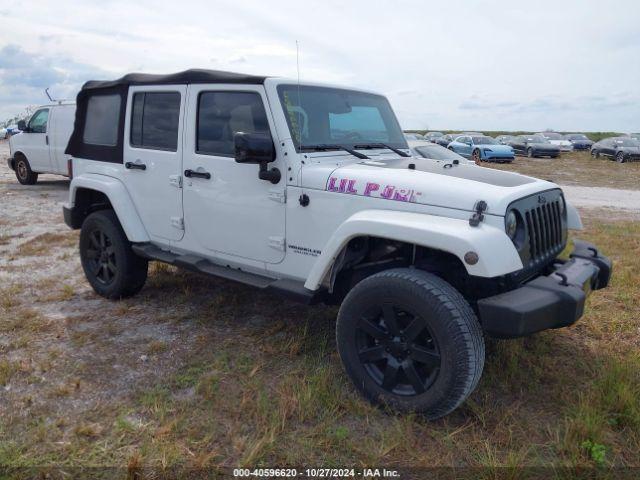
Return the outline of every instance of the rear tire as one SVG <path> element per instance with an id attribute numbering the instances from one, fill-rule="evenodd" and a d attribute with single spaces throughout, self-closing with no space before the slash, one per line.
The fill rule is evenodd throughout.
<path id="1" fill-rule="evenodd" d="M 477 386 L 484 366 L 485 350 L 483 334 L 476 316 L 462 295 L 443 279 L 424 271 L 403 268 L 383 271 L 361 281 L 349 292 L 342 304 L 338 316 L 336 330 L 338 350 L 345 369 L 359 391 L 371 402 L 405 412 L 423 412 L 430 420 L 442 417 L 457 408 Z"/>
<path id="2" fill-rule="evenodd" d="M 80 235 L 80 253 L 82 266 L 87 279 L 96 293 L 106 298 L 117 299 L 128 297 L 138 293 L 143 287 L 147 277 L 148 261 L 136 255 L 133 251 L 116 215 L 113 210 L 100 210 L 89 215 L 83 222 Z"/>
<path id="3" fill-rule="evenodd" d="M 15 160 L 15 171 L 16 177 L 20 184 L 25 185 L 32 185 L 36 184 L 38 177 L 38 173 L 33 172 L 27 159 L 24 155 L 18 155 Z"/>

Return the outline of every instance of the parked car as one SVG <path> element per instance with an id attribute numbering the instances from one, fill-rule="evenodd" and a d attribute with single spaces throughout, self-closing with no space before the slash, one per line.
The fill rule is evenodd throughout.
<path id="1" fill-rule="evenodd" d="M 420 157 L 432 160 L 449 163 L 457 161 L 460 164 L 474 164 L 474 162 L 465 158 L 451 150 L 428 141 L 409 141 L 408 144 L 411 151 L 414 156 Z"/>
<path id="2" fill-rule="evenodd" d="M 573 151 L 573 144 L 569 140 L 565 139 L 563 135 L 559 133 L 546 131 L 548 132 L 544 132 L 536 133 L 536 135 L 539 135 L 547 139 L 551 144 L 559 147 L 561 152 L 569 152 Z"/>
<path id="3" fill-rule="evenodd" d="M 0 139 L 7 139 L 9 136 L 9 134 L 6 128 L 0 128 Z"/>
<path id="4" fill-rule="evenodd" d="M 485 360 L 484 335 L 516 337 L 573 324 L 583 314 L 587 294 L 608 285 L 612 263 L 591 244 L 574 240 L 572 259 L 555 260 L 569 242 L 568 229 L 581 228 L 580 217 L 556 184 L 510 172 L 452 164 L 446 168 L 413 158 L 391 107 L 383 95 L 286 79 L 196 69 L 169 75 L 129 74 L 116 81 L 88 81 L 78 96 L 77 120 L 66 151 L 73 157 L 74 176 L 69 189 L 69 201 L 63 208 L 65 223 L 79 231 L 79 256 L 86 278 L 97 294 L 113 300 L 138 294 L 145 283 L 150 259 L 253 286 L 304 303 L 326 302 L 340 305 L 336 326 L 336 345 L 345 370 L 358 390 L 372 402 L 402 411 L 422 411 L 428 419 L 441 417 L 457 408 L 478 385 Z M 373 131 L 370 118 L 379 119 Z"/>
<path id="5" fill-rule="evenodd" d="M 445 147 L 447 147 L 449 143 L 453 141 L 459 134 L 453 134 L 449 133 L 451 134 L 445 134 L 444 136 L 436 138 L 435 141 L 438 145 Z"/>
<path id="6" fill-rule="evenodd" d="M 417 133 L 405 133 L 404 135 L 407 140 L 423 140 L 424 138 L 421 134 Z"/>
<path id="7" fill-rule="evenodd" d="M 9 141 L 10 153 L 8 165 L 14 171 L 19 182 L 24 185 L 31 185 L 36 183 L 40 173 L 49 173 L 69 176 L 68 156 L 64 152 L 74 126 L 75 110 L 75 104 L 69 103 L 61 104 L 45 105 L 38 108 L 27 122 L 21 121 L 18 126 L 22 133 L 11 136 Z"/>
<path id="8" fill-rule="evenodd" d="M 492 161 L 500 163 L 511 162 L 514 158 L 514 151 L 511 146 L 499 144 L 495 139 L 489 136 L 461 135 L 449 144 L 447 148 L 465 157 L 470 158 L 476 163 L 484 161 Z"/>
<path id="9" fill-rule="evenodd" d="M 13 124 L 15 125 L 8 125 L 10 126 L 6 127 L 7 133 L 9 137 L 15 135 L 19 133 L 21 133 L 21 131 L 18 126 L 18 125 Z"/>
<path id="10" fill-rule="evenodd" d="M 424 135 L 424 139 L 428 141 L 436 143 L 437 139 L 444 136 L 445 135 L 441 132 L 437 132 L 433 131 L 435 132 L 429 132 Z"/>
<path id="11" fill-rule="evenodd" d="M 563 137 L 570 142 L 573 146 L 574 150 L 589 150 L 593 146 L 594 142 L 585 135 L 583 134 L 576 133 L 572 134 L 567 134 Z"/>
<path id="12" fill-rule="evenodd" d="M 551 144 L 546 138 L 540 135 L 520 135 L 512 138 L 508 143 L 513 149 L 516 154 L 525 155 L 531 158 L 547 156 L 547 157 L 556 158 L 560 155 L 560 148 L 556 145 Z"/>
<path id="13" fill-rule="evenodd" d="M 507 145 L 514 137 L 513 135 L 500 135 L 496 137 L 496 141 L 501 144 L 503 145 Z"/>
<path id="14" fill-rule="evenodd" d="M 640 159 L 640 141 L 630 137 L 611 137 L 602 140 L 594 144 L 591 149 L 591 155 L 595 158 L 602 156 L 608 157 L 614 159 L 619 163 L 623 163 L 627 161 L 632 161 Z"/>

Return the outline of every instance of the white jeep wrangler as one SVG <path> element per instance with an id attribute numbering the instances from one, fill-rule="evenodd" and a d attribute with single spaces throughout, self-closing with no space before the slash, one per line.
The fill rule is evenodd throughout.
<path id="1" fill-rule="evenodd" d="M 356 386 L 371 401 L 404 411 L 422 411 L 430 418 L 441 417 L 458 407 L 476 387 L 481 375 L 485 356 L 483 333 L 500 337 L 516 337 L 573 324 L 582 314 L 588 292 L 608 285 L 612 263 L 591 245 L 577 240 L 569 261 L 557 259 L 567 243 L 567 228 L 581 228 L 581 221 L 557 185 L 528 177 L 460 163 L 411 157 L 403 133 L 386 98 L 374 93 L 280 79 L 202 70 L 192 70 L 170 75 L 131 74 L 115 81 L 89 81 L 78 94 L 75 127 L 67 149 L 73 160 L 69 204 L 63 208 L 66 224 L 80 230 L 80 256 L 87 279 L 97 293 L 112 300 L 136 294 L 145 284 L 149 259 L 240 282 L 307 303 L 341 303 L 337 321 L 337 344 L 344 367 Z"/>

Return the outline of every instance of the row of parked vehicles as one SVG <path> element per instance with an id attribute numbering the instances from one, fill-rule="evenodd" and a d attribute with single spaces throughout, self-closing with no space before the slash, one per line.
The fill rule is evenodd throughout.
<path id="1" fill-rule="evenodd" d="M 448 134 L 440 132 L 429 132 L 424 135 L 416 133 L 409 133 L 405 134 L 409 142 L 417 146 L 419 142 L 436 144 L 460 155 L 477 163 L 484 161 L 501 162 L 511 162 L 516 154 L 532 158 L 543 157 L 557 158 L 561 153 L 582 150 L 589 150 L 593 158 L 608 157 L 621 163 L 640 159 L 640 134 L 631 134 L 624 136 L 611 137 L 595 142 L 582 133 L 564 134 L 550 131 L 527 135 L 500 135 L 494 138 L 478 132 L 467 132 Z"/>
<path id="2" fill-rule="evenodd" d="M 608 286 L 612 264 L 594 245 L 576 240 L 569 258 L 559 256 L 570 241 L 568 230 L 582 228 L 580 217 L 556 184 L 511 172 L 479 167 L 467 158 L 495 159 L 509 148 L 482 134 L 468 133 L 453 140 L 460 153 L 423 140 L 408 144 L 388 100 L 381 94 L 336 86 L 217 71 L 191 70 L 169 75 L 131 74 L 115 81 L 88 81 L 77 96 L 77 108 L 62 105 L 42 106 L 10 141 L 10 163 L 21 181 L 35 181 L 34 173 L 66 167 L 70 177 L 69 200 L 61 212 L 68 227 L 79 230 L 79 256 L 87 281 L 98 295 L 114 300 L 135 295 L 145 286 L 149 261 L 162 262 L 262 289 L 265 296 L 282 296 L 305 303 L 340 304 L 336 325 L 336 345 L 345 370 L 358 390 L 373 403 L 402 411 L 421 411 L 430 419 L 444 416 L 461 405 L 478 384 L 484 366 L 485 336 L 518 337 L 574 324 L 584 312 L 586 295 Z"/>

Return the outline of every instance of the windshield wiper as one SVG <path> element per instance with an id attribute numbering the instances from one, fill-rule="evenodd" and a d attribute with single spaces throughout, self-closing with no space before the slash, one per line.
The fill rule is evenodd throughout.
<path id="1" fill-rule="evenodd" d="M 363 149 L 386 148 L 403 157 L 411 157 L 411 155 L 398 149 L 383 143 L 371 143 L 373 144 L 355 145 L 354 148 Z"/>
<path id="2" fill-rule="evenodd" d="M 318 151 L 339 150 L 343 150 L 358 158 L 363 159 L 371 159 L 367 155 L 363 154 L 352 149 L 341 145 L 323 144 L 317 144 L 315 145 L 302 145 L 300 148 L 301 151 Z"/>

